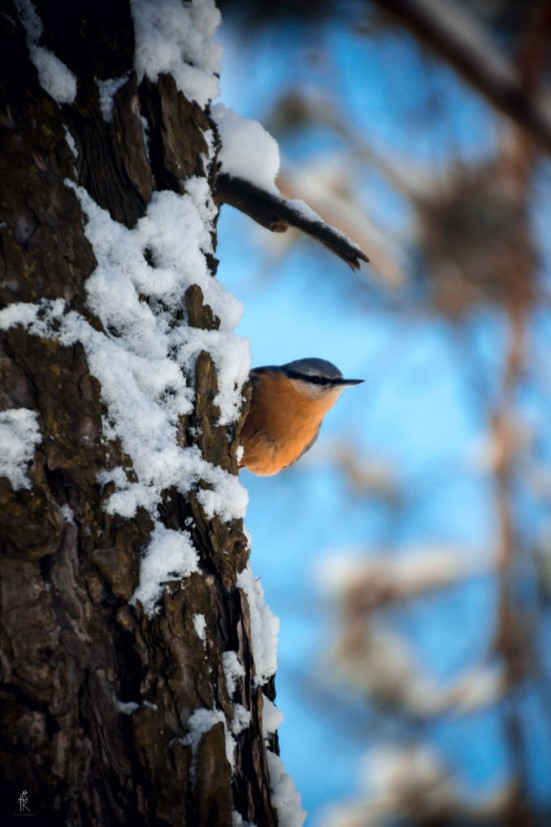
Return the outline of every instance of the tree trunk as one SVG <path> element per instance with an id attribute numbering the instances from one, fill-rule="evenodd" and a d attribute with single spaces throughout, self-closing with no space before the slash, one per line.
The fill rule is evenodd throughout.
<path id="1" fill-rule="evenodd" d="M 157 506 L 141 505 L 128 516 L 109 506 L 122 468 L 130 485 L 140 478 L 131 453 L 113 425 L 113 414 L 84 340 L 66 333 L 71 318 L 116 346 L 121 338 L 90 305 L 87 283 L 100 257 L 86 233 L 91 214 L 69 181 L 76 182 L 119 226 L 130 229 L 145 215 L 155 190 L 185 194 L 190 176 L 214 183 L 215 159 L 205 135 L 212 128 L 207 108 L 183 96 L 171 74 L 139 81 L 134 70 L 134 29 L 129 0 L 55 2 L 39 0 L 34 4 L 43 25 L 39 46 L 54 54 L 77 77 L 76 97 L 59 102 L 44 89 L 32 57 L 33 24 L 21 25 L 29 6 L 20 0 L 0 16 L 0 181 L 1 301 L 17 314 L 32 307 L 33 325 L 4 316 L 0 376 L 0 404 L 4 425 L 27 440 L 29 466 L 0 479 L 2 704 L 0 760 L 3 781 L 2 812 L 20 813 L 19 795 L 25 790 L 28 808 L 55 823 L 78 825 L 158 824 L 217 825 L 278 823 L 270 798 L 267 745 L 262 730 L 262 709 L 271 684 L 270 671 L 257 674 L 252 650 L 251 608 L 238 574 L 246 569 L 249 553 L 241 519 L 212 511 L 207 496 L 214 483 L 199 479 L 185 493 L 173 485 L 161 487 Z M 195 391 L 192 408 L 178 418 L 178 448 L 193 451 L 196 445 L 207 462 L 235 476 L 239 423 L 219 424 L 217 372 L 207 348 L 179 366 Z M 133 596 L 140 583 L 140 562 L 156 528 L 190 538 L 199 563 L 183 577 L 172 577 L 149 612 Z M 166 330 L 197 328 L 215 332 L 220 324 L 198 286 L 189 286 L 177 310 L 152 300 L 145 287 L 140 299 L 166 321 Z M 121 78 L 109 120 L 102 111 L 97 79 Z M 32 428 L 16 431 L 34 411 L 40 432 L 34 445 Z M 213 280 L 216 259 L 206 254 Z M 153 273 L 154 254 L 143 253 Z"/>

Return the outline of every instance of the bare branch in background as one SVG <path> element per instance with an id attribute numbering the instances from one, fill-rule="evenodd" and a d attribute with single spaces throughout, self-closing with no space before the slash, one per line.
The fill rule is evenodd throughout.
<path id="1" fill-rule="evenodd" d="M 551 153 L 551 101 L 547 94 L 534 95 L 532 78 L 527 89 L 517 69 L 491 41 L 473 16 L 448 0 L 372 0 L 383 10 L 408 29 L 454 68 L 472 85 L 488 99 L 496 109 L 509 117 L 526 133 L 531 136 L 546 153 Z M 550 24 L 549 15 L 542 16 L 544 28 L 548 34 Z"/>

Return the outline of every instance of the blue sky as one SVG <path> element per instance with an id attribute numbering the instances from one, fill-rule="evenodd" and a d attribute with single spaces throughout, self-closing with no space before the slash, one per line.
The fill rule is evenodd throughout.
<path id="1" fill-rule="evenodd" d="M 485 409 L 472 394 L 472 371 L 463 346 L 474 352 L 491 397 L 504 342 L 504 329 L 497 314 L 478 314 L 458 336 L 452 326 L 426 314 L 399 315 L 382 306 L 358 301 L 347 266 L 310 241 L 296 247 L 272 273 L 268 267 L 269 257 L 262 249 L 263 230 L 226 206 L 219 221 L 219 277 L 243 303 L 244 313 L 238 332 L 250 339 L 254 365 L 279 363 L 316 355 L 336 363 L 346 376 L 365 377 L 366 383 L 346 392 L 327 417 L 318 443 L 301 463 L 276 477 L 260 478 L 243 471 L 242 478 L 250 493 L 247 525 L 252 535 L 252 563 L 255 574 L 261 577 L 269 605 L 281 621 L 276 700 L 286 718 L 280 732 L 283 762 L 294 778 L 314 827 L 325 805 L 354 794 L 359 760 L 374 739 L 364 701 L 325 677 L 324 659 L 332 631 L 332 613 L 315 580 L 321 559 L 335 549 L 349 548 L 358 554 L 436 544 L 455 544 L 482 557 L 491 553 L 495 527 L 490 486 L 486 476 L 474 473 L 469 458 L 486 432 Z M 317 84 L 337 95 L 352 124 L 381 150 L 439 170 L 451 154 L 464 160 L 485 157 L 493 145 L 493 122 L 483 104 L 446 71 L 425 65 L 408 39 L 387 37 L 370 43 L 337 25 L 321 28 L 315 36 L 300 29 L 262 33 L 242 39 L 231 26 L 220 31 L 225 50 L 220 100 L 243 115 L 264 121 L 275 98 L 293 82 L 315 94 Z M 482 577 L 423 601 L 395 624 L 407 627 L 410 644 L 431 675 L 445 681 L 487 651 L 493 630 L 496 594 L 491 578 Z M 493 710 L 445 720 L 426 731 L 430 741 L 451 759 L 467 787 L 486 791 L 506 778 L 508 768 L 500 714 Z M 352 495 L 340 472 L 324 460 L 330 443 L 352 437 L 357 451 L 382 462 L 413 497 L 397 520 L 382 504 Z M 281 144 L 283 161 L 296 167 L 336 144 L 327 134 L 315 131 Z M 380 190 L 369 194 L 381 222 L 407 231 L 408 209 L 379 181 Z M 429 77 L 430 93 L 441 107 L 436 116 L 418 117 Z M 551 762 L 546 748 L 542 767 L 535 777 L 541 779 Z M 324 59 L 311 59 L 318 47 Z"/>

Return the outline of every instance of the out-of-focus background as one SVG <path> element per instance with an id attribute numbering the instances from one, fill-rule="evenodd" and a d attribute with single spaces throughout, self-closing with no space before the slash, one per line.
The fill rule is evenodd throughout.
<path id="1" fill-rule="evenodd" d="M 240 333 L 250 339 L 254 366 L 316 356 L 334 361 L 346 376 L 367 380 L 346 392 L 327 418 L 316 446 L 297 465 L 273 478 L 241 474 L 251 496 L 247 522 L 252 535 L 252 565 L 280 622 L 278 703 L 285 717 L 280 733 L 283 760 L 300 791 L 312 827 L 367 827 L 371 825 L 547 825 L 551 823 L 551 318 L 549 314 L 551 247 L 551 107 L 547 91 L 551 66 L 551 3 L 504 0 L 344 2 L 222 3 L 224 21 L 219 37 L 225 47 L 221 101 L 244 116 L 259 120 L 278 140 L 283 160 L 278 184 L 285 197 L 300 198 L 363 247 L 372 262 L 356 273 L 315 242 L 293 232 L 273 235 L 226 206 L 219 222 L 220 277 L 245 305 Z"/>

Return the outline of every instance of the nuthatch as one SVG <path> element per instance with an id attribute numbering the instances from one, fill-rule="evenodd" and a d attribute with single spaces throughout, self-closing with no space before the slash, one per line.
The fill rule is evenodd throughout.
<path id="1" fill-rule="evenodd" d="M 323 418 L 346 387 L 358 384 L 364 380 L 344 379 L 339 369 L 330 362 L 316 358 L 305 358 L 279 366 L 264 366 L 251 370 L 252 393 L 249 411 L 241 433 L 241 444 L 244 450 L 240 465 L 259 475 L 273 475 L 292 464 L 310 448 L 317 438 Z"/>

